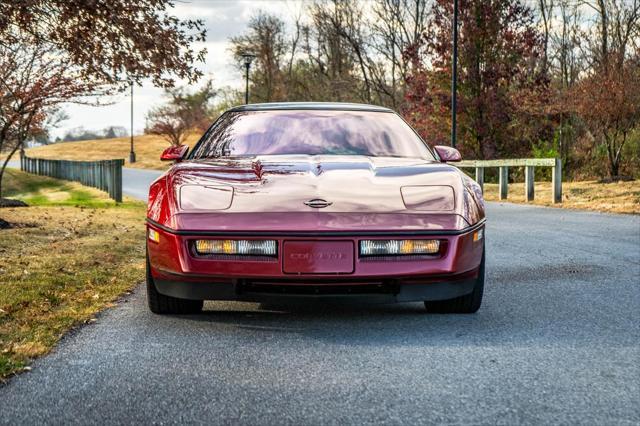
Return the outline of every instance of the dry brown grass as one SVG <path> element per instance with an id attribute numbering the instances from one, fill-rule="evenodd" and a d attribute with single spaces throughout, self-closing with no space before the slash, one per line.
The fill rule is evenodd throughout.
<path id="1" fill-rule="evenodd" d="M 125 159 L 125 167 L 129 167 L 162 170 L 167 169 L 169 165 L 160 161 L 160 155 L 170 144 L 159 136 L 151 135 L 134 136 L 134 144 L 136 155 L 136 163 L 129 164 L 130 137 L 121 138 L 85 141 L 57 143 L 27 150 L 27 155 L 32 157 L 43 158 L 87 161 L 109 159 Z M 200 135 L 192 134 L 187 139 L 186 144 L 190 146 L 196 143 Z"/>
<path id="2" fill-rule="evenodd" d="M 84 197 L 75 201 L 75 205 L 56 205 L 56 198 L 66 191 L 68 183 L 40 177 L 26 176 L 21 172 L 13 171 L 6 177 L 14 195 L 27 200 L 46 198 L 41 205 L 33 207 L 0 209 L 0 217 L 12 224 L 13 228 L 0 230 L 0 379 L 25 367 L 31 358 L 46 354 L 65 332 L 77 325 L 91 320 L 98 311 L 110 305 L 124 292 L 131 289 L 144 278 L 144 203 L 128 202 L 116 205 L 100 192 L 86 191 Z M 28 185 L 10 181 L 28 179 Z M 45 196 L 53 193 L 59 194 L 53 199 Z M 69 191 L 73 194 L 78 189 L 73 186 Z M 41 178 L 42 186 L 36 185 Z"/>
<path id="3" fill-rule="evenodd" d="M 535 200 L 532 204 L 565 208 L 582 209 L 606 212 L 640 214 L 640 181 L 600 183 L 596 181 L 570 182 L 563 182 L 563 203 L 554 205 L 551 200 L 551 182 L 540 182 L 535 184 Z M 509 189 L 507 202 L 525 203 L 524 183 L 509 184 Z M 492 201 L 499 201 L 498 184 L 485 184 L 485 199 Z"/>

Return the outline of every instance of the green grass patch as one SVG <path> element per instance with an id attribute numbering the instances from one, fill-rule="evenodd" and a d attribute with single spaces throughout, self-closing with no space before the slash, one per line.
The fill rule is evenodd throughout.
<path id="1" fill-rule="evenodd" d="M 0 379 L 23 369 L 33 358 L 47 353 L 69 329 L 90 320 L 97 312 L 112 304 L 123 292 L 131 289 L 144 279 L 145 203 L 127 201 L 117 205 L 99 191 L 72 183 L 31 175 L 11 170 L 5 183 L 9 189 L 4 195 L 22 199 L 32 206 L 25 208 L 0 208 L 0 216 L 14 227 L 0 231 Z"/>
<path id="2" fill-rule="evenodd" d="M 3 184 L 3 197 L 13 197 L 19 194 L 23 194 L 36 193 L 43 189 L 60 187 L 63 183 L 58 180 L 46 177 L 26 173 L 13 169 L 7 168 L 5 171 L 2 184 Z"/>
<path id="3" fill-rule="evenodd" d="M 127 208 L 140 203 L 132 200 L 125 200 L 128 202 L 117 205 L 114 200 L 110 199 L 107 193 L 94 188 L 87 187 L 75 182 L 64 181 L 22 172 L 14 169 L 6 169 L 3 181 L 3 197 L 22 200 L 31 206 L 72 206 L 92 208 L 109 208 L 114 207 Z"/>

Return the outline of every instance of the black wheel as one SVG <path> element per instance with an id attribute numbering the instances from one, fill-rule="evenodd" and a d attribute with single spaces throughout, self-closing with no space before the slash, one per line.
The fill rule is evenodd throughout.
<path id="1" fill-rule="evenodd" d="M 473 313 L 477 312 L 481 305 L 483 294 L 485 275 L 485 254 L 483 248 L 483 253 L 478 275 L 473 291 L 469 294 L 452 299 L 439 301 L 425 301 L 424 303 L 427 310 L 432 313 Z"/>
<path id="2" fill-rule="evenodd" d="M 149 261 L 147 256 L 146 263 L 146 276 L 147 298 L 149 309 L 156 314 L 193 314 L 201 312 L 203 305 L 203 300 L 194 300 L 182 299 L 164 295 L 159 293 L 157 290 L 150 271 Z"/>

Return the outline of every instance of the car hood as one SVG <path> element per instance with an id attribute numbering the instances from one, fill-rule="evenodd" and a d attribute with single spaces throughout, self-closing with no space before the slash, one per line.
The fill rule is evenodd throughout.
<path id="1" fill-rule="evenodd" d="M 216 215 L 224 214 L 229 221 L 233 214 L 242 216 L 244 222 L 246 215 L 259 213 L 261 219 L 289 217 L 299 218 L 303 215 L 349 218 L 365 227 L 368 221 L 376 222 L 375 228 L 383 228 L 399 220 L 406 226 L 407 220 L 415 224 L 409 228 L 422 227 L 437 220 L 434 216 L 441 216 L 446 223 L 437 227 L 459 227 L 475 223 L 484 216 L 479 200 L 475 200 L 468 188 L 470 180 L 455 167 L 422 159 L 355 156 L 335 156 L 280 155 L 178 162 L 166 175 L 167 194 L 173 201 L 171 208 L 175 216 L 174 225 L 182 227 L 204 226 L 202 213 Z M 315 203 L 325 207 L 315 208 L 309 205 Z"/>

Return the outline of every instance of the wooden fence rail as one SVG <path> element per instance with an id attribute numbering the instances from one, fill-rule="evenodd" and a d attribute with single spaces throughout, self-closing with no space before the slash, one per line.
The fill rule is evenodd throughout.
<path id="1" fill-rule="evenodd" d="M 525 197 L 527 201 L 533 201 L 535 196 L 534 191 L 535 167 L 552 167 L 552 199 L 554 203 L 562 203 L 562 175 L 561 160 L 552 158 L 544 158 L 540 159 L 517 159 L 495 160 L 469 160 L 451 164 L 461 168 L 475 168 L 476 180 L 482 189 L 484 184 L 484 168 L 495 167 L 499 168 L 499 192 L 501 200 L 506 200 L 508 193 L 508 173 L 509 167 L 524 167 L 525 177 Z"/>
<path id="2" fill-rule="evenodd" d="M 30 173 L 78 182 L 86 186 L 90 186 L 107 192 L 111 198 L 118 202 L 122 202 L 122 168 L 124 164 L 124 159 L 93 161 L 79 161 L 57 160 L 34 158 L 23 156 L 21 159 L 21 170 Z"/>

